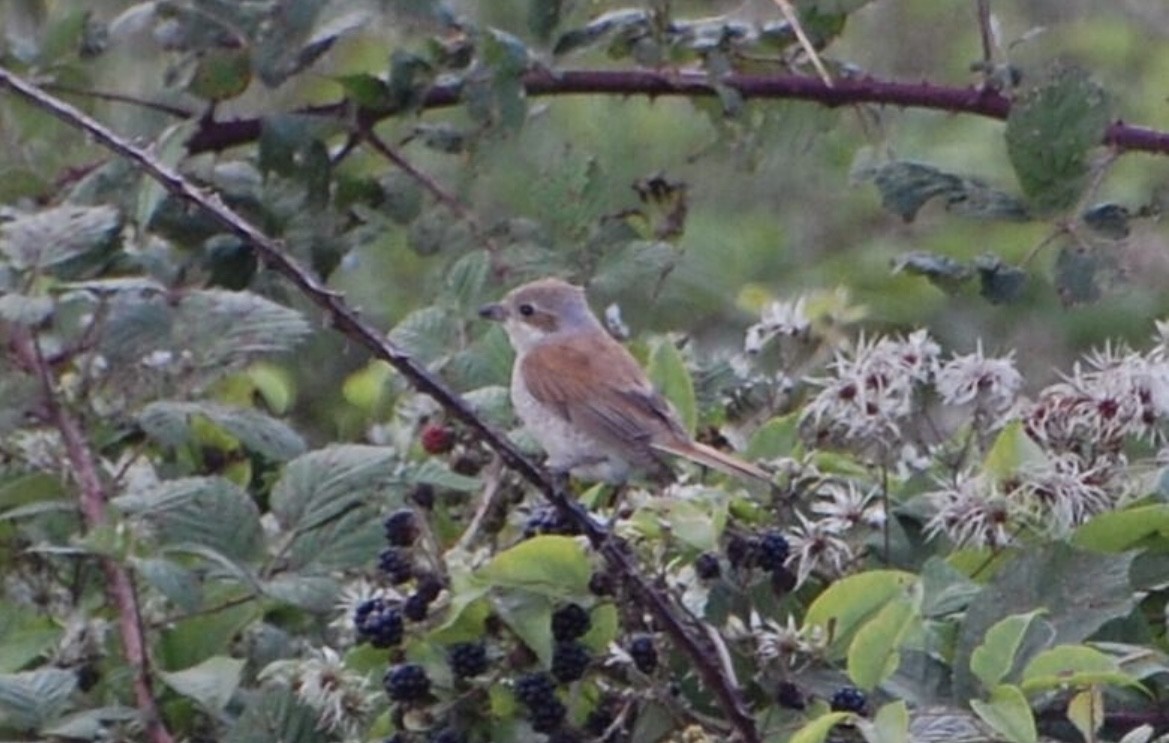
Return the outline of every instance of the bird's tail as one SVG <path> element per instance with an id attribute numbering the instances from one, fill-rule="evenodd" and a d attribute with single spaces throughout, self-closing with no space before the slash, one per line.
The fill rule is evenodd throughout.
<path id="1" fill-rule="evenodd" d="M 772 476 L 759 467 L 699 442 L 688 441 L 666 444 L 655 444 L 653 448 L 673 455 L 682 457 L 732 476 L 749 480 L 756 480 L 768 484 L 772 483 Z"/>

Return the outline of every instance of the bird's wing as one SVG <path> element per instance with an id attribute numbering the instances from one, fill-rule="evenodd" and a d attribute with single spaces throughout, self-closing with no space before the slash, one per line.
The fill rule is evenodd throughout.
<path id="1" fill-rule="evenodd" d="M 527 353 L 520 364 L 523 378 L 532 396 L 590 435 L 615 446 L 646 445 L 664 439 L 687 438 L 684 429 L 669 402 L 656 391 L 637 362 L 624 347 L 606 335 L 599 332 L 545 342 Z"/>

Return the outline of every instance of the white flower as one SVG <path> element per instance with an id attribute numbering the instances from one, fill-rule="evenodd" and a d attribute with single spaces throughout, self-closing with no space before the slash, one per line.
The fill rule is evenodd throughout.
<path id="1" fill-rule="evenodd" d="M 749 354 L 759 353 L 769 341 L 777 336 L 798 337 L 806 335 L 811 324 L 806 314 L 806 299 L 801 297 L 791 302 L 772 302 L 763 308 L 760 322 L 748 327 L 744 343 L 744 350 Z"/>
<path id="2" fill-rule="evenodd" d="M 1015 367 L 1012 353 L 1000 358 L 985 358 L 980 341 L 974 353 L 963 356 L 955 356 L 941 367 L 936 377 L 935 386 L 944 403 L 955 406 L 975 402 L 989 412 L 997 414 L 1010 408 L 1018 394 L 1023 382 L 1022 376 Z"/>
<path id="3" fill-rule="evenodd" d="M 925 531 L 928 539 L 942 533 L 959 546 L 985 546 L 995 548 L 1010 544 L 1013 540 L 1012 532 L 1024 517 L 1023 511 L 996 485 L 983 478 L 960 475 L 955 483 L 925 496 L 936 506 L 938 512 L 926 524 Z"/>
<path id="4" fill-rule="evenodd" d="M 790 532 L 788 536 L 791 552 L 787 562 L 796 564 L 797 586 L 803 584 L 814 570 L 834 576 L 843 574 L 847 566 L 855 557 L 850 545 L 840 537 L 840 522 L 830 519 L 812 521 L 797 512 L 796 516 L 799 523 Z"/>
<path id="5" fill-rule="evenodd" d="M 380 696 L 366 676 L 347 669 L 336 651 L 328 647 L 311 650 L 310 658 L 277 661 L 264 668 L 259 675 L 261 681 L 281 684 L 293 689 L 299 701 L 315 711 L 318 718 L 318 729 L 338 733 L 345 737 L 355 736 L 361 731 Z"/>
<path id="6" fill-rule="evenodd" d="M 1073 454 L 1053 454 L 1042 466 L 1022 472 L 1022 487 L 1024 492 L 1036 501 L 1038 507 L 1047 517 L 1043 522 L 1052 526 L 1052 531 L 1058 534 L 1081 524 L 1093 515 L 1115 508 L 1119 496 L 1108 491 L 1111 474 L 1105 464 L 1087 467 L 1079 457 Z"/>
<path id="7" fill-rule="evenodd" d="M 860 525 L 879 526 L 884 523 L 883 509 L 879 501 L 879 490 L 873 489 L 864 492 L 852 482 L 829 481 L 822 486 L 816 494 L 818 498 L 811 504 L 811 510 L 825 520 L 836 522 L 828 526 L 844 531 Z"/>

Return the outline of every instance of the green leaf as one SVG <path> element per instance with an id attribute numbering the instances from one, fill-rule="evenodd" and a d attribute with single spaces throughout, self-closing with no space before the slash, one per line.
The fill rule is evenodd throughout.
<path id="1" fill-rule="evenodd" d="M 1027 274 L 1019 268 L 1005 264 L 998 256 L 984 255 L 975 259 L 974 266 L 978 273 L 980 285 L 980 295 L 993 304 L 1003 304 L 1015 302 L 1021 298 L 1027 281 Z"/>
<path id="2" fill-rule="evenodd" d="M 1134 554 L 1111 555 L 1077 550 L 1067 545 L 1055 544 L 1048 546 L 1038 546 L 1012 557 L 1001 565 L 991 581 L 968 607 L 959 634 L 954 657 L 954 694 L 961 699 L 976 696 L 977 681 L 970 669 L 970 658 L 975 647 L 982 643 L 991 627 L 1004 617 L 1045 608 L 1044 622 L 1054 631 L 1050 641 L 1057 644 L 1082 642 L 1110 620 L 1129 615 L 1136 603 L 1129 576 Z"/>
<path id="3" fill-rule="evenodd" d="M 492 605 L 501 619 L 508 627 L 540 660 L 545 667 L 549 666 L 552 658 L 553 640 L 550 623 L 553 606 L 552 600 L 549 596 L 524 590 L 505 590 L 496 593 L 492 598 Z"/>
<path id="4" fill-rule="evenodd" d="M 193 544 L 208 547 L 234 560 L 248 561 L 263 552 L 264 540 L 257 507 L 247 494 L 231 482 L 222 478 L 183 478 L 164 482 L 142 491 L 117 497 L 112 502 L 115 507 L 132 517 L 152 522 L 163 545 Z"/>
<path id="5" fill-rule="evenodd" d="M 1026 434 L 1022 421 L 1012 421 L 999 433 L 984 459 L 982 470 L 986 476 L 995 480 L 1004 480 L 1018 475 L 1020 471 L 1041 466 L 1047 462 L 1047 454 Z"/>
<path id="6" fill-rule="evenodd" d="M 548 41 L 552 33 L 559 23 L 564 7 L 564 0 L 529 0 L 528 7 L 528 28 L 536 38 L 542 42 Z"/>
<path id="7" fill-rule="evenodd" d="M 571 537 L 542 535 L 524 541 L 496 555 L 491 562 L 478 571 L 477 576 L 495 586 L 517 588 L 555 598 L 583 595 L 587 594 L 591 568 L 584 546 Z"/>
<path id="8" fill-rule="evenodd" d="M 6 725 L 11 728 L 37 730 L 54 721 L 69 707 L 70 699 L 76 688 L 77 674 L 71 670 L 46 668 L 36 671 L 0 674 L 0 709 Z"/>
<path id="9" fill-rule="evenodd" d="M 16 293 L 0 294 L 0 320 L 10 323 L 31 327 L 42 323 L 51 317 L 54 311 L 54 301 L 48 296 L 32 296 Z"/>
<path id="10" fill-rule="evenodd" d="M 970 699 L 970 705 L 974 712 L 986 723 L 1012 743 L 1037 743 L 1038 737 L 1033 714 L 1022 692 L 1015 686 L 1004 685 L 995 688 L 989 701 Z"/>
<path id="11" fill-rule="evenodd" d="M 1065 210 L 1074 205 L 1087 187 L 1091 173 L 1090 151 L 1101 144 L 1111 119 L 1110 102 L 1105 90 L 1091 79 L 1084 71 L 1073 67 L 1061 67 L 1037 86 L 1025 91 L 1014 100 L 1007 121 L 1005 134 L 1008 155 L 1022 189 L 1038 212 L 1049 213 Z"/>
<path id="12" fill-rule="evenodd" d="M 1086 741 L 1093 741 L 1098 740 L 1098 734 L 1102 727 L 1105 720 L 1104 698 L 1101 688 L 1097 686 L 1093 686 L 1076 694 L 1068 702 L 1067 716 Z"/>
<path id="13" fill-rule="evenodd" d="M 847 672 L 850 679 L 861 689 L 872 690 L 889 678 L 898 669 L 902 641 L 906 634 L 916 623 L 919 618 L 917 602 L 901 597 L 897 597 L 885 604 L 878 613 L 859 628 L 848 648 L 847 661 Z"/>
<path id="14" fill-rule="evenodd" d="M 903 699 L 883 705 L 875 714 L 872 723 L 872 737 L 865 735 L 866 740 L 870 743 L 908 743 L 911 739 L 909 730 L 910 722 L 908 706 Z"/>
<path id="15" fill-rule="evenodd" d="M 241 601 L 248 595 L 235 586 L 231 586 L 229 590 L 215 586 L 207 586 L 207 605 L 223 609 L 177 621 L 162 630 L 156 657 L 161 670 L 177 670 L 187 668 L 216 655 L 224 655 L 232 651 L 233 647 L 248 626 L 260 621 L 263 610 L 258 601 Z"/>
<path id="16" fill-rule="evenodd" d="M 846 722 L 852 717 L 852 713 L 840 712 L 831 712 L 815 718 L 804 725 L 791 736 L 788 743 L 824 743 L 833 727 L 840 723 Z"/>
<path id="17" fill-rule="evenodd" d="M 386 81 L 367 72 L 347 75 L 341 75 L 333 78 L 341 87 L 345 94 L 346 98 L 352 101 L 360 107 L 376 110 L 381 110 L 389 107 L 394 100 Z"/>
<path id="18" fill-rule="evenodd" d="M 748 443 L 744 456 L 750 461 L 755 461 L 790 456 L 799 442 L 799 412 L 770 419 L 753 433 Z"/>
<path id="19" fill-rule="evenodd" d="M 669 339 L 663 338 L 654 343 L 648 363 L 647 373 L 654 386 L 673 404 L 688 434 L 694 436 L 697 425 L 697 403 L 692 379 L 679 350 Z"/>
<path id="20" fill-rule="evenodd" d="M 1039 653 L 1024 667 L 1021 687 L 1026 692 L 1031 693 L 1066 687 L 1081 687 L 1100 684 L 1128 685 L 1136 683 L 1135 679 L 1122 671 L 1116 659 L 1091 647 L 1083 645 L 1060 645 Z"/>
<path id="21" fill-rule="evenodd" d="M 934 285 L 948 294 L 956 294 L 974 277 L 975 272 L 972 267 L 946 256 L 924 251 L 913 251 L 902 255 L 893 260 L 893 273 L 904 272 L 908 274 L 925 277 Z"/>
<path id="22" fill-rule="evenodd" d="M 108 733 L 110 729 L 118 726 L 134 724 L 139 718 L 140 712 L 133 707 L 110 706 L 89 709 L 62 716 L 51 724 L 41 728 L 41 734 L 57 739 L 99 740 Z"/>
<path id="23" fill-rule="evenodd" d="M 554 46 L 553 54 L 560 55 L 582 48 L 592 46 L 608 36 L 627 31 L 647 29 L 651 18 L 649 11 L 637 9 L 619 9 L 602 14 L 581 28 L 568 31 L 561 35 Z"/>
<path id="24" fill-rule="evenodd" d="M 245 709 L 232 726 L 224 739 L 225 743 L 269 743 L 274 740 L 283 743 L 324 743 L 330 739 L 325 729 L 321 728 L 316 714 L 307 706 L 299 703 L 291 690 L 282 686 L 270 686 L 248 695 Z"/>
<path id="25" fill-rule="evenodd" d="M 285 573 L 262 583 L 262 590 L 267 596 L 308 611 L 318 613 L 326 613 L 334 609 L 340 588 L 336 580 L 327 576 L 297 575 Z"/>
<path id="26" fill-rule="evenodd" d="M 1128 237 L 1131 231 L 1130 223 L 1134 215 L 1128 208 L 1118 204 L 1110 203 L 1102 203 L 1090 207 L 1082 212 L 1080 217 L 1084 224 L 1097 234 L 1111 240 L 1122 240 Z"/>
<path id="27" fill-rule="evenodd" d="M 196 611 L 202 604 L 202 587 L 194 573 L 172 561 L 164 558 L 132 558 L 130 564 L 147 582 L 177 606 L 187 612 Z"/>
<path id="28" fill-rule="evenodd" d="M 158 401 L 147 405 L 137 416 L 138 423 L 147 435 L 166 446 L 175 447 L 188 443 L 193 439 L 192 423 L 201 415 L 237 439 L 249 450 L 276 461 L 286 461 L 304 452 L 305 446 L 303 439 L 285 423 L 255 409 L 231 407 L 209 402 L 192 402 Z"/>
<path id="29" fill-rule="evenodd" d="M 456 335 L 457 327 L 453 317 L 447 309 L 436 306 L 430 306 L 412 311 L 389 332 L 389 340 L 423 364 L 436 364 L 446 359 L 451 349 L 457 347 Z"/>
<path id="30" fill-rule="evenodd" d="M 16 270 L 41 269 L 55 267 L 89 252 L 106 248 L 115 239 L 121 227 L 121 218 L 118 210 L 108 205 L 91 207 L 66 205 L 18 216 L 0 225 L 0 252 Z"/>
<path id="31" fill-rule="evenodd" d="M 874 570 L 846 577 L 833 583 L 816 598 L 808 609 L 804 619 L 804 628 L 816 627 L 832 632 L 831 656 L 835 658 L 844 657 L 857 631 L 868 621 L 879 614 L 886 605 L 907 595 L 917 584 L 917 577 L 910 573 L 892 570 Z"/>
<path id="32" fill-rule="evenodd" d="M 195 701 L 208 710 L 215 712 L 223 710 L 230 701 L 240 682 L 242 672 L 246 662 L 244 660 L 222 656 L 213 656 L 197 665 L 176 672 L 160 672 L 159 675 L 168 686 L 178 693 Z"/>
<path id="33" fill-rule="evenodd" d="M 1169 537 L 1169 504 L 1154 504 L 1098 514 L 1077 529 L 1071 538 L 1071 543 L 1078 548 L 1108 553 L 1119 553 L 1133 548 L 1151 536 Z"/>
<path id="34" fill-rule="evenodd" d="M 211 101 L 223 101 L 239 96 L 246 90 L 252 80 L 251 53 L 247 47 L 238 48 L 221 48 L 206 50 L 199 56 L 193 75 L 187 85 L 188 92 L 204 100 Z"/>
<path id="35" fill-rule="evenodd" d="M 16 672 L 56 646 L 63 634 L 63 629 L 47 616 L 41 616 L 34 608 L 17 605 L 11 601 L 0 604 L 0 672 Z"/>
<path id="36" fill-rule="evenodd" d="M 1123 280 L 1123 270 L 1116 255 L 1103 247 L 1069 242 L 1061 246 L 1057 253 L 1054 271 L 1054 281 L 1057 292 L 1065 307 L 1095 302 L 1100 299 L 1105 288 Z"/>
<path id="37" fill-rule="evenodd" d="M 1025 205 L 1013 196 L 990 187 L 976 179 L 946 172 L 929 164 L 907 161 L 894 161 L 854 169 L 854 178 L 873 181 L 881 193 L 882 205 L 908 222 L 912 222 L 923 205 L 934 199 L 940 199 L 947 210 L 971 217 L 1012 221 L 1023 221 L 1029 218 Z"/>
<path id="38" fill-rule="evenodd" d="M 992 689 L 1000 683 L 1010 671 L 1016 660 L 1016 655 L 1022 643 L 1025 634 L 1033 619 L 1044 613 L 1042 609 L 1023 614 L 1011 615 L 995 623 L 987 632 L 985 640 L 972 652 L 970 664 L 971 669 L 986 689 Z"/>

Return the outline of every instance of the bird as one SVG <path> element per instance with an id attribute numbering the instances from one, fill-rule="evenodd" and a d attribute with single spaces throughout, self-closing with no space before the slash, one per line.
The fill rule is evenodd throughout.
<path id="1" fill-rule="evenodd" d="M 511 377 L 510 393 L 515 413 L 547 453 L 546 467 L 555 474 L 618 484 L 626 482 L 634 472 L 647 474 L 656 479 L 671 479 L 667 455 L 673 455 L 742 479 L 770 483 L 772 478 L 765 470 L 692 439 L 673 407 L 654 386 L 630 352 L 607 332 L 590 308 L 583 288 L 557 278 L 541 278 L 513 289 L 501 301 L 480 307 L 480 317 L 501 323 L 516 354 Z"/>

